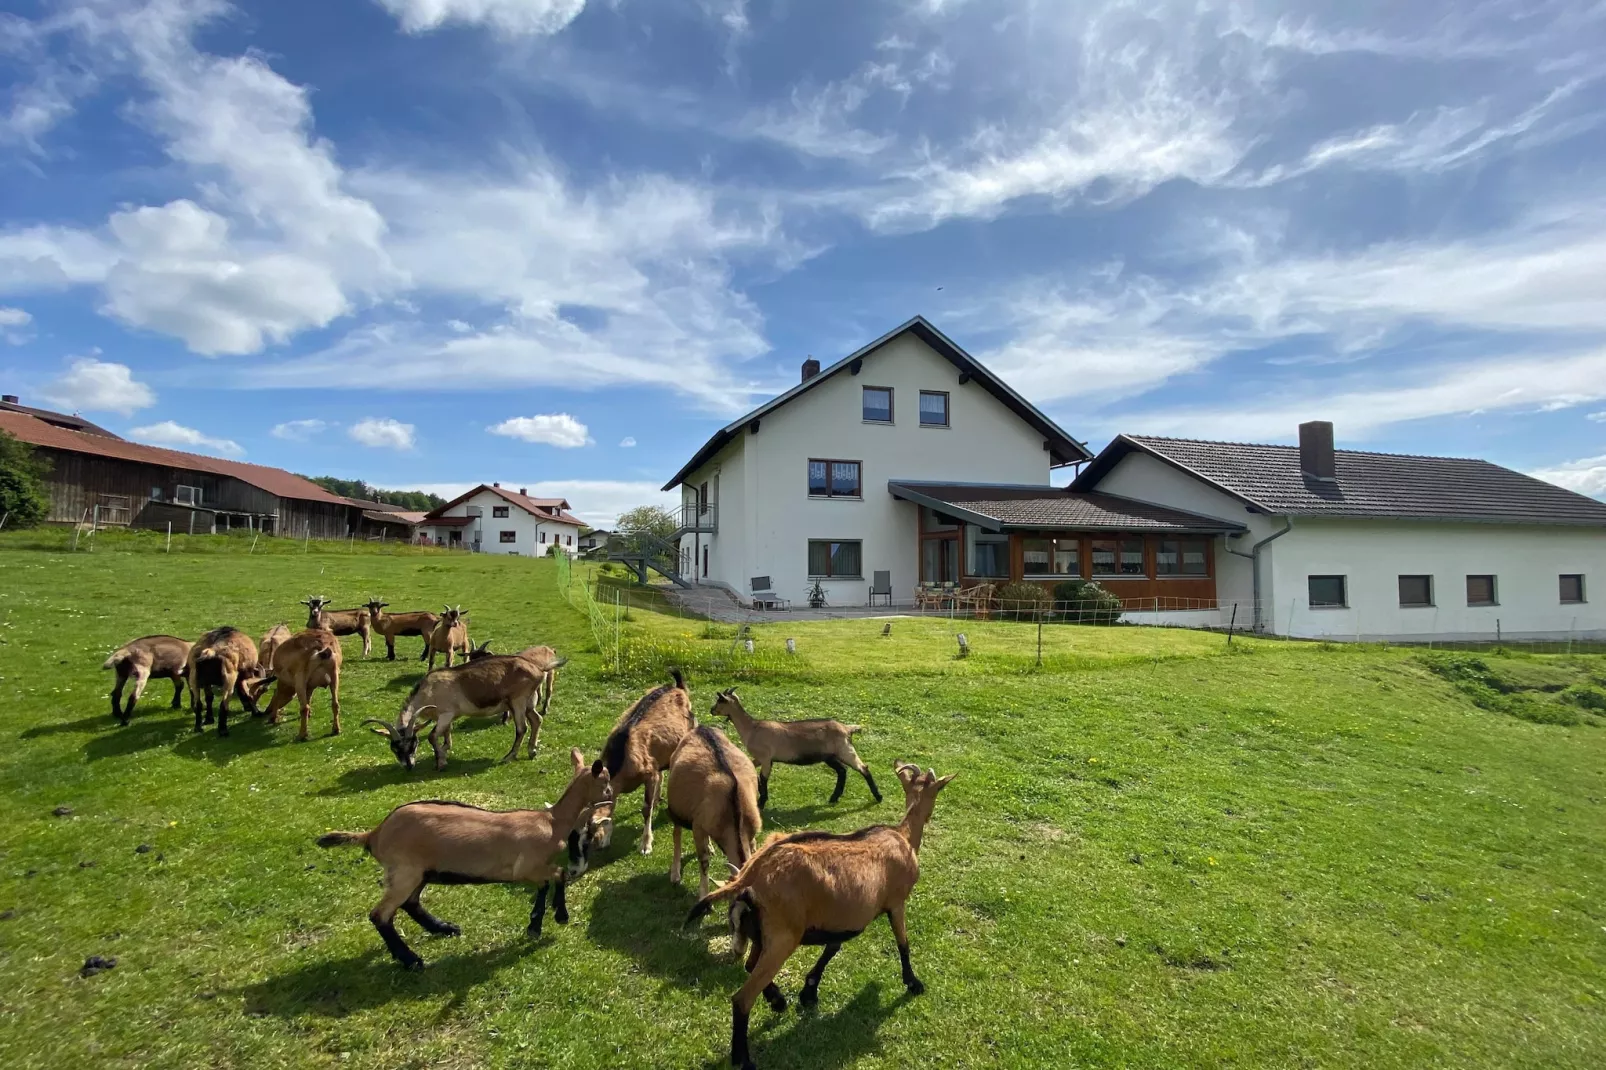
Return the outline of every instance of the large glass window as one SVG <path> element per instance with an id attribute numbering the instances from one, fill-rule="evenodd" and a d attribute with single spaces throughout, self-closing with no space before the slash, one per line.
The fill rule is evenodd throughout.
<path id="1" fill-rule="evenodd" d="M 1092 540 L 1091 548 L 1092 575 L 1097 576 L 1114 576 L 1120 574 L 1117 564 L 1118 543 L 1113 540 Z"/>
<path id="2" fill-rule="evenodd" d="M 1157 542 L 1155 554 L 1155 568 L 1157 576 L 1206 576 L 1208 572 L 1206 543 L 1200 539 L 1162 539 Z"/>
<path id="3" fill-rule="evenodd" d="M 1064 576 L 1081 576 L 1080 557 L 1080 540 L 1076 538 L 1060 538 L 1055 541 L 1054 562 L 1054 574 Z"/>
<path id="4" fill-rule="evenodd" d="M 1398 575 L 1399 606 L 1404 607 L 1431 607 L 1433 603 L 1432 575 Z"/>
<path id="5" fill-rule="evenodd" d="M 949 427 L 949 396 L 948 392 L 930 391 L 921 391 L 919 395 L 919 421 L 922 426 L 935 427 Z"/>
<path id="6" fill-rule="evenodd" d="M 862 414 L 865 421 L 872 422 L 889 423 L 893 422 L 893 410 L 892 406 L 893 392 L 891 388 L 865 386 L 863 390 Z"/>
<path id="7" fill-rule="evenodd" d="M 858 541 L 809 540 L 808 545 L 808 567 L 810 577 L 831 578 L 850 578 L 857 579 L 862 577 L 862 543 Z"/>
<path id="8" fill-rule="evenodd" d="M 816 497 L 862 497 L 861 474 L 861 463 L 856 461 L 822 460 L 812 459 L 808 462 L 809 482 L 809 495 Z"/>
<path id="9" fill-rule="evenodd" d="M 957 582 L 959 578 L 958 561 L 959 540 L 955 538 L 927 538 L 922 540 L 922 572 L 921 579 L 926 582 L 943 583 Z"/>
<path id="10" fill-rule="evenodd" d="M 1308 575 L 1308 601 L 1311 608 L 1340 608 L 1347 607 L 1347 589 L 1346 577 L 1341 575 Z"/>
<path id="11" fill-rule="evenodd" d="M 1009 563 L 1009 538 L 1007 534 L 986 532 L 974 526 L 965 527 L 967 574 L 974 577 L 991 578 L 1008 578 L 1010 574 Z"/>
<path id="12" fill-rule="evenodd" d="M 1053 574 L 1054 549 L 1054 541 L 1050 539 L 1035 539 L 1029 538 L 1023 540 L 1023 571 L 1025 576 L 1047 576 Z"/>
<path id="13" fill-rule="evenodd" d="M 1492 575 L 1467 575 L 1466 579 L 1467 595 L 1467 605 L 1472 606 L 1490 606 L 1498 604 L 1496 577 Z"/>
<path id="14" fill-rule="evenodd" d="M 1585 597 L 1584 576 L 1580 574 L 1563 574 L 1559 576 L 1560 584 L 1560 601 L 1565 604 L 1585 603 Z"/>
<path id="15" fill-rule="evenodd" d="M 1120 574 L 1124 576 L 1145 576 L 1146 572 L 1142 539 L 1123 539 L 1120 543 Z"/>

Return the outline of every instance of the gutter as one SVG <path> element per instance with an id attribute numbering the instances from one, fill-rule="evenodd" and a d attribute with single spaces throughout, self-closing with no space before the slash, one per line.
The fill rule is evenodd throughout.
<path id="1" fill-rule="evenodd" d="M 1264 547 L 1291 531 L 1293 526 L 1291 516 L 1285 516 L 1285 526 L 1280 530 L 1253 544 L 1249 552 L 1245 553 L 1226 545 L 1226 539 L 1222 543 L 1229 554 L 1250 560 L 1252 564 L 1252 591 L 1254 603 L 1253 614 L 1254 629 L 1257 633 L 1263 631 L 1263 623 L 1261 589 L 1261 576 L 1259 566 L 1260 553 Z"/>

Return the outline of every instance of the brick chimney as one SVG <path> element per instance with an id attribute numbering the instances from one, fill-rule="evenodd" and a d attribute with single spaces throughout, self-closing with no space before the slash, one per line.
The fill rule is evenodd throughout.
<path id="1" fill-rule="evenodd" d="M 821 369 L 820 360 L 810 357 L 803 362 L 801 370 L 801 381 L 806 382 L 819 374 Z"/>
<path id="2" fill-rule="evenodd" d="M 1306 478 L 1330 482 L 1336 481 L 1336 471 L 1333 423 L 1326 421 L 1309 421 L 1299 425 L 1300 468 Z"/>
<path id="3" fill-rule="evenodd" d="M 527 488 L 523 487 L 520 487 L 518 493 L 522 496 L 528 496 Z"/>
<path id="4" fill-rule="evenodd" d="M 492 488 L 500 488 L 500 483 L 498 482 L 493 482 L 492 486 L 494 487 Z"/>

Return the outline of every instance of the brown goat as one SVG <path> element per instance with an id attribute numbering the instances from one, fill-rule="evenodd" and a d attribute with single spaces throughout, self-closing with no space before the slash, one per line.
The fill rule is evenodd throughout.
<path id="1" fill-rule="evenodd" d="M 271 628 L 264 636 L 258 646 L 258 658 L 259 662 L 265 670 L 271 673 L 274 667 L 274 654 L 278 647 L 291 637 L 292 633 L 289 629 L 286 622 L 281 622 Z"/>
<path id="2" fill-rule="evenodd" d="M 455 653 L 460 652 L 466 655 L 472 648 L 467 629 L 468 615 L 459 607 L 446 606 L 426 644 L 428 671 L 434 671 L 436 654 L 444 653 L 446 667 L 452 667 Z"/>
<path id="3" fill-rule="evenodd" d="M 739 869 L 753 853 L 763 823 L 757 800 L 757 774 L 751 760 L 718 729 L 702 724 L 685 735 L 672 756 L 665 804 L 673 825 L 673 850 L 669 879 L 677 885 L 681 881 L 682 828 L 691 828 L 700 869 L 699 897 L 709 894 L 710 841 L 718 845 L 729 862 Z"/>
<path id="4" fill-rule="evenodd" d="M 830 719 L 787 721 L 758 720 L 749 715 L 732 688 L 718 693 L 711 715 L 730 720 L 758 768 L 759 778 L 758 798 L 760 807 L 767 805 L 769 776 L 773 763 L 800 765 L 825 764 L 836 773 L 836 785 L 828 801 L 833 804 L 839 801 L 844 791 L 848 768 L 854 769 L 864 778 L 876 802 L 882 802 L 882 796 L 867 764 L 863 762 L 852 745 L 851 737 L 863 730 L 863 726 L 846 724 Z"/>
<path id="5" fill-rule="evenodd" d="M 309 740 L 311 692 L 319 688 L 329 689 L 333 720 L 332 735 L 341 734 L 339 694 L 340 674 L 343 658 L 340 642 L 332 632 L 319 629 L 308 629 L 294 635 L 278 646 L 271 676 L 246 686 L 254 699 L 276 678 L 277 685 L 266 711 L 269 724 L 278 724 L 280 711 L 293 697 L 299 700 L 300 726 L 297 742 Z"/>
<path id="6" fill-rule="evenodd" d="M 687 918 L 688 926 L 707 914 L 718 901 L 730 901 L 729 913 L 738 957 L 750 940 L 752 947 L 746 966 L 749 978 L 733 998 L 731 1063 L 746 1070 L 754 1067 L 748 1047 L 749 1013 L 761 992 L 775 1012 L 785 1011 L 786 1001 L 773 980 L 799 945 L 824 945 L 823 953 L 808 974 L 799 999 L 804 1006 L 816 1005 L 823 971 L 845 942 L 858 935 L 882 913 L 888 917 L 899 949 L 903 982 L 911 996 L 925 991 L 912 969 L 905 920 L 906 902 L 918 879 L 921 838 L 938 794 L 954 776 L 941 777 L 900 762 L 895 767 L 906 794 L 906 814 L 899 827 L 875 826 L 845 835 L 815 831 L 772 836 L 729 883 L 699 900 Z"/>
<path id="7" fill-rule="evenodd" d="M 166 678 L 173 680 L 174 690 L 171 709 L 180 709 L 188 667 L 188 657 L 192 644 L 175 636 L 153 635 L 131 641 L 118 648 L 104 661 L 102 669 L 116 669 L 116 682 L 110 694 L 113 716 L 126 726 L 149 680 Z M 133 688 L 125 708 L 120 701 L 124 686 L 132 678 Z"/>
<path id="8" fill-rule="evenodd" d="M 538 712 L 543 720 L 547 713 L 552 699 L 558 669 L 566 664 L 568 659 L 559 657 L 555 649 L 549 646 L 540 645 L 524 648 L 516 655 L 548 666 L 544 674 L 542 686 L 537 692 Z M 476 646 L 472 645 L 465 656 L 466 660 L 471 661 L 493 656 L 488 639 Z M 502 712 L 501 723 L 506 724 L 513 714 L 510 707 Z"/>
<path id="9" fill-rule="evenodd" d="M 372 630 L 384 638 L 387 650 L 387 660 L 395 660 L 395 641 L 397 637 L 416 636 L 424 638 L 424 647 L 418 660 L 426 660 L 429 650 L 429 640 L 440 620 L 438 615 L 425 611 L 413 611 L 398 613 L 387 613 L 383 610 L 389 605 L 378 598 L 368 601 L 365 607 L 369 615 Z"/>
<path id="10" fill-rule="evenodd" d="M 227 722 L 229 698 L 237 693 L 246 709 L 254 715 L 257 711 L 254 695 L 248 694 L 243 685 L 267 675 L 258 662 L 258 651 L 250 637 L 236 628 L 226 626 L 207 632 L 191 647 L 187 662 L 187 674 L 196 732 L 203 731 L 203 724 L 213 722 L 213 692 L 221 692 L 221 701 L 216 714 L 218 736 L 229 735 Z M 205 719 L 203 723 L 201 698 L 205 697 Z"/>
<path id="11" fill-rule="evenodd" d="M 596 806 L 583 826 L 570 834 L 569 851 L 569 860 L 566 866 L 567 879 L 571 881 L 576 879 L 587 871 L 595 854 L 610 847 L 612 838 L 614 802 L 608 801 Z"/>
<path id="12" fill-rule="evenodd" d="M 549 889 L 555 882 L 554 920 L 567 924 L 565 869 L 550 860 L 586 821 L 589 809 L 611 797 L 609 777 L 600 760 L 587 768 L 581 751 L 571 750 L 573 777 L 558 802 L 543 810 L 490 811 L 457 802 L 429 801 L 399 805 L 370 833 L 332 832 L 316 839 L 321 848 L 360 843 L 385 869 L 384 895 L 368 916 L 395 959 L 408 969 L 422 969 L 423 961 L 395 931 L 395 911 L 403 909 L 430 934 L 456 936 L 461 929 L 430 914 L 420 903 L 420 894 L 427 884 L 522 883 L 539 886 L 526 934 L 539 938 Z"/>
<path id="13" fill-rule="evenodd" d="M 323 596 L 312 596 L 302 602 L 309 610 L 306 628 L 327 630 L 338 636 L 357 634 L 361 637 L 364 657 L 371 654 L 371 623 L 368 608 L 362 607 L 340 610 L 327 609 L 331 600 Z"/>
<path id="14" fill-rule="evenodd" d="M 682 673 L 677 669 L 672 671 L 674 683 L 651 691 L 638 700 L 619 718 L 604 745 L 602 759 L 614 782 L 616 797 L 644 786 L 644 817 L 640 851 L 644 855 L 651 853 L 653 842 L 652 821 L 662 782 L 662 771 L 669 767 L 675 750 L 685 735 L 697 726 Z"/>

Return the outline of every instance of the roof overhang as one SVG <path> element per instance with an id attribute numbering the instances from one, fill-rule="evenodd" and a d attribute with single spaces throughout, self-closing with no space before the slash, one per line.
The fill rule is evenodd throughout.
<path id="1" fill-rule="evenodd" d="M 1091 531 L 1130 532 L 1136 531 L 1199 535 L 1240 534 L 1248 529 L 1243 524 L 1101 492 L 1085 493 L 1038 485 L 935 483 L 927 481 L 891 480 L 888 484 L 888 492 L 896 499 L 927 507 L 952 518 L 992 532 L 1023 531 Z M 992 500 L 1008 500 L 1009 491 L 1019 491 L 1021 500 L 1052 501 L 1059 497 L 1083 499 L 1106 513 L 1121 502 L 1128 502 L 1136 509 L 1165 514 L 1164 518 L 1133 514 L 1128 522 L 1087 519 L 1059 522 L 1038 520 L 1013 521 L 981 511 L 974 502 L 956 501 L 942 491 L 970 487 L 999 493 Z"/>

